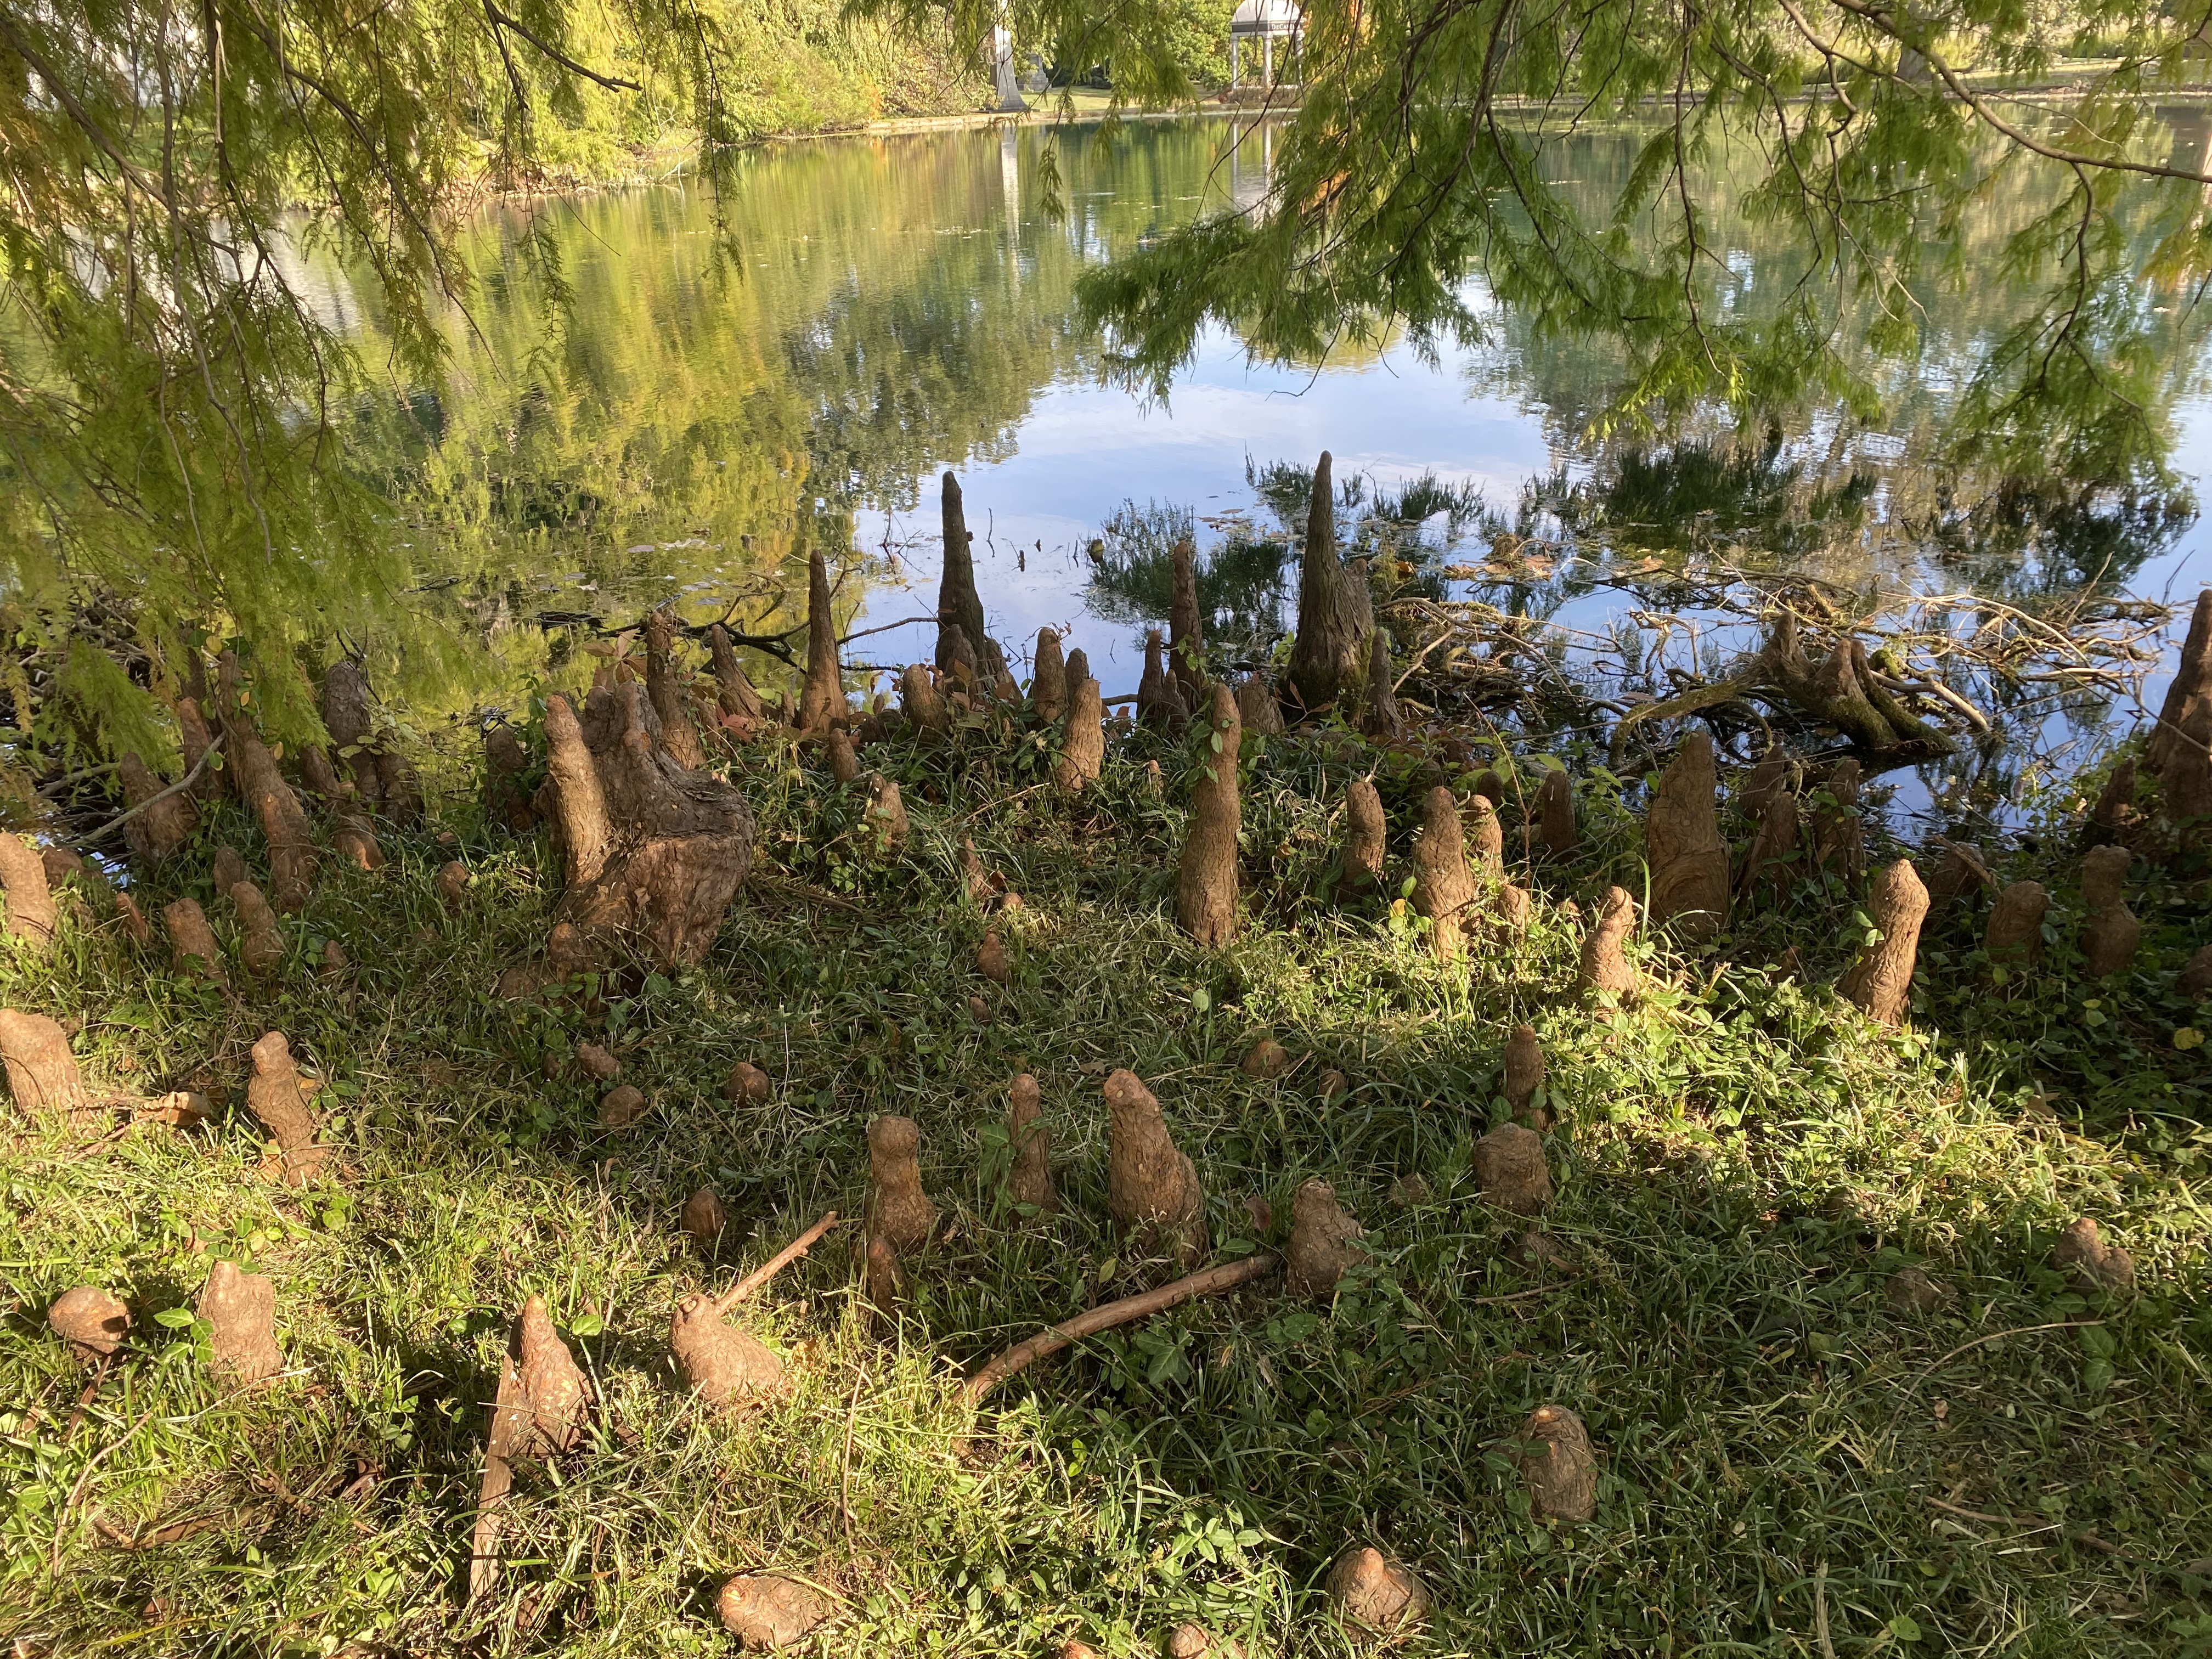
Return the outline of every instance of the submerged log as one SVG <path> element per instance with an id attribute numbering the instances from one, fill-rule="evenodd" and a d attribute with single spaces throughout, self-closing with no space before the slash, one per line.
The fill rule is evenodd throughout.
<path id="1" fill-rule="evenodd" d="M 755 822 L 743 795 L 730 784 L 679 764 L 659 742 L 658 722 L 643 686 L 619 687 L 618 705 L 592 747 L 565 696 L 548 698 L 545 719 L 549 773 L 560 825 L 567 884 L 556 918 L 577 928 L 591 950 L 635 949 L 664 969 L 702 961 L 750 867 Z"/>

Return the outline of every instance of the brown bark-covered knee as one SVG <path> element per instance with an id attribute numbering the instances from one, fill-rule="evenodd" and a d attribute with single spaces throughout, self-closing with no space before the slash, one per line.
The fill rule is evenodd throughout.
<path id="1" fill-rule="evenodd" d="M 908 666 L 902 675 L 900 685 L 902 708 L 916 737 L 933 740 L 947 737 L 951 730 L 951 713 L 927 665 L 917 663 Z"/>
<path id="2" fill-rule="evenodd" d="M 1202 706 L 1206 690 L 1204 627 L 1195 576 L 1195 549 L 1188 537 L 1177 540 L 1171 553 L 1172 580 L 1170 619 L 1170 641 L 1172 675 L 1180 686 L 1184 704 L 1194 711 Z"/>
<path id="3" fill-rule="evenodd" d="M 58 925 L 58 911 L 52 896 L 43 860 L 39 852 L 17 835 L 0 832 L 0 890 L 4 890 L 7 915 L 6 930 L 34 956 L 44 956 L 49 951 Z"/>
<path id="4" fill-rule="evenodd" d="M 1421 830 L 1413 851 L 1416 884 L 1412 901 L 1417 912 L 1431 922 L 1432 951 L 1439 960 L 1455 961 L 1464 955 L 1464 927 L 1476 890 L 1466 861 L 1462 817 L 1458 804 L 1450 790 L 1441 786 L 1430 789 L 1425 799 Z"/>
<path id="5" fill-rule="evenodd" d="M 1232 937 L 1237 926 L 1239 805 L 1237 768 L 1242 731 L 1234 698 L 1225 685 L 1217 684 L 1211 691 L 1210 737 L 1194 794 L 1194 811 L 1177 876 L 1177 922 L 1203 946 L 1218 947 Z"/>
<path id="6" fill-rule="evenodd" d="M 988 636 L 985 615 L 975 580 L 971 533 L 966 527 L 962 492 L 955 477 L 949 470 L 943 477 L 941 513 L 943 556 L 938 609 L 940 629 L 935 665 L 941 672 L 951 672 L 952 666 L 947 629 L 957 626 L 972 648 L 980 653 Z"/>
<path id="7" fill-rule="evenodd" d="M 1060 635 L 1049 627 L 1040 630 L 1035 648 L 1030 699 L 1038 725 L 1048 725 L 1058 722 L 1066 711 L 1069 686 Z"/>
<path id="8" fill-rule="evenodd" d="M 201 906 L 189 898 L 173 902 L 163 908 L 164 924 L 171 942 L 173 964 L 182 972 L 201 975 L 220 985 L 228 984 L 221 949 Z"/>
<path id="9" fill-rule="evenodd" d="M 320 1121 L 303 1088 L 284 1033 L 272 1030 L 255 1042 L 252 1053 L 253 1073 L 248 1085 L 246 1106 L 279 1150 L 270 1170 L 289 1186 L 305 1185 L 322 1168 L 330 1150 L 317 1141 Z"/>
<path id="10" fill-rule="evenodd" d="M 1929 896 L 1910 860 L 1900 860 L 1881 870 L 1871 887 L 1868 906 L 1873 925 L 1881 936 L 1877 943 L 1866 947 L 1838 988 L 1844 999 L 1881 1024 L 1894 1026 L 1901 1023 L 1906 1014 L 1920 930 L 1929 908 Z"/>
<path id="11" fill-rule="evenodd" d="M 185 845 L 198 822 L 198 811 L 189 790 L 163 795 L 168 786 L 153 773 L 136 753 L 125 753 L 118 764 L 118 777 L 126 806 L 138 814 L 125 823 L 125 838 L 133 853 L 144 861 L 158 862 L 173 856 Z"/>
<path id="12" fill-rule="evenodd" d="M 1608 992 L 1624 999 L 1634 996 L 1640 987 L 1638 973 L 1626 955 L 1626 943 L 1635 930 L 1637 917 L 1635 901 L 1625 889 L 1610 887 L 1601 903 L 1598 915 L 1583 939 L 1577 978 L 1577 988 L 1585 995 Z"/>
<path id="13" fill-rule="evenodd" d="M 1104 751 L 1103 709 L 1098 681 L 1085 674 L 1079 680 L 1070 662 L 1069 690 L 1060 752 L 1054 764 L 1053 781 L 1056 791 L 1065 796 L 1079 795 L 1099 780 Z"/>
<path id="14" fill-rule="evenodd" d="M 1315 471 L 1301 564 L 1297 631 L 1285 674 L 1302 708 L 1311 713 L 1357 692 L 1365 680 L 1372 617 L 1361 570 L 1341 561 L 1336 553 L 1331 456 L 1323 451 Z"/>
<path id="15" fill-rule="evenodd" d="M 1370 890 L 1381 882 L 1385 863 L 1387 826 L 1379 794 L 1370 778 L 1354 779 L 1346 789 L 1346 832 L 1342 879 L 1346 892 L 1358 893 Z"/>
<path id="16" fill-rule="evenodd" d="M 1563 769 L 1548 769 L 1538 788 L 1535 804 L 1538 824 L 1538 839 L 1546 853 L 1555 859 L 1571 854 L 1580 842 L 1574 787 L 1570 775 Z"/>
<path id="17" fill-rule="evenodd" d="M 1187 1267 L 1194 1265 L 1209 1248 L 1203 1195 L 1192 1161 L 1175 1146 L 1156 1097 L 1127 1069 L 1117 1069 L 1106 1079 L 1104 1091 L 1110 1112 L 1108 1207 L 1115 1224 L 1146 1247 L 1171 1249 Z"/>
<path id="18" fill-rule="evenodd" d="M 257 980 L 265 981 L 274 978 L 284 962 L 288 949 L 276 913 L 256 884 L 248 880 L 234 884 L 229 895 L 242 927 L 240 957 L 248 974 Z"/>
<path id="19" fill-rule="evenodd" d="M 1686 938 L 1706 939 L 1728 924 L 1731 878 L 1729 848 L 1720 831 L 1715 802 L 1717 781 L 1711 736 L 1700 727 L 1688 732 L 1661 779 L 1647 815 L 1646 843 L 1651 884 L 1650 910 L 1654 921 L 1673 924 Z"/>
<path id="20" fill-rule="evenodd" d="M 0 1009 L 0 1062 L 4 1062 L 10 1092 L 17 1105 L 27 1112 L 61 1111 L 75 1115 L 87 1111 L 93 1099 L 84 1085 L 67 1035 L 58 1023 L 46 1016 Z"/>
<path id="21" fill-rule="evenodd" d="M 2142 925 L 2124 903 L 2124 882 L 2132 856 L 2124 846 L 2109 845 L 2094 849 L 2083 860 L 2080 891 L 2087 914 L 2079 939 L 2087 971 L 2094 977 L 2107 977 L 2132 965 L 2142 935 Z"/>
<path id="22" fill-rule="evenodd" d="M 795 728 L 804 735 L 818 736 L 827 732 L 833 722 L 843 720 L 848 712 L 839 663 L 831 592 L 823 556 L 818 550 L 809 554 L 808 654 Z"/>
<path id="23" fill-rule="evenodd" d="M 245 1273 L 228 1261 L 218 1261 L 212 1268 L 195 1311 L 208 1326 L 211 1371 L 218 1380 L 234 1389 L 250 1388 L 277 1376 L 284 1368 L 275 1332 L 275 1292 L 271 1277 Z"/>
<path id="24" fill-rule="evenodd" d="M 2024 880 L 2004 888 L 1993 906 L 1985 928 L 1984 949 L 1991 963 L 2010 967 L 2032 966 L 2040 961 L 2043 947 L 2042 926 L 2048 907 L 2048 893 L 2041 884 Z"/>
<path id="25" fill-rule="evenodd" d="M 1540 1104 L 1536 1100 L 1537 1092 L 1545 1087 L 1547 1070 L 1542 1048 L 1534 1027 L 1525 1024 L 1516 1026 L 1508 1039 L 1504 1058 L 1503 1085 L 1504 1096 L 1516 1121 L 1540 1133 L 1550 1130 L 1554 1116 L 1547 1099 Z"/>
<path id="26" fill-rule="evenodd" d="M 1368 1259 L 1361 1227 L 1340 1205 L 1328 1182 L 1311 1178 L 1300 1185 L 1292 1200 L 1290 1237 L 1285 1252 L 1285 1288 L 1291 1295 L 1316 1300 L 1333 1296 L 1343 1273 Z"/>
<path id="27" fill-rule="evenodd" d="M 710 1297 L 693 1294 L 681 1300 L 671 1322 L 670 1348 L 690 1389 L 714 1412 L 738 1411 L 760 1404 L 781 1389 L 784 1368 L 776 1356 L 750 1334 L 728 1323 Z"/>
<path id="28" fill-rule="evenodd" d="M 690 702 L 678 675 L 673 660 L 674 622 L 665 611 L 655 611 L 649 616 L 646 627 L 648 696 L 660 722 L 662 740 L 670 756 L 683 766 L 695 769 L 705 766 L 707 757 L 690 711 Z"/>
<path id="29" fill-rule="evenodd" d="M 1593 1520 L 1596 1513 L 1597 1470 L 1595 1451 L 1583 1421 L 1576 1413 L 1563 1406 L 1547 1405 L 1538 1408 L 1522 1425 L 1520 1469 L 1530 1496 L 1532 1512 L 1539 1518 L 1580 1523 Z"/>
<path id="30" fill-rule="evenodd" d="M 1011 1087 L 1007 1128 L 1012 1158 L 1006 1190 L 1015 1204 L 1031 1206 L 1042 1214 L 1056 1214 L 1060 1206 L 1049 1165 L 1049 1133 L 1042 1116 L 1040 1090 L 1035 1077 L 1025 1073 L 1016 1077 Z"/>
<path id="31" fill-rule="evenodd" d="M 887 1114 L 872 1120 L 866 1131 L 871 1176 L 867 1218 L 868 1233 L 885 1238 L 902 1257 L 921 1248 L 935 1229 L 939 1212 L 923 1191 L 918 1162 L 921 1131 L 912 1119 Z"/>

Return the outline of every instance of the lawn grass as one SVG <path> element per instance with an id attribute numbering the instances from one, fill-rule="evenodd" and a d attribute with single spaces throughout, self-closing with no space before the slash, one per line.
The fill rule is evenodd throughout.
<path id="1" fill-rule="evenodd" d="M 2206 931 L 2201 885 L 2144 877 L 2145 957 L 2119 983 L 2071 979 L 2062 804 L 2012 873 L 2042 868 L 2061 896 L 2045 972 L 1995 988 L 1972 950 L 1972 912 L 1931 923 L 1912 1027 L 1875 1029 L 1825 988 L 1855 947 L 1852 894 L 1807 884 L 1693 956 L 1638 944 L 1658 992 L 1632 1012 L 1579 1007 L 1571 994 L 1579 926 L 1561 907 L 1640 878 L 1634 819 L 1602 777 L 1585 788 L 1585 849 L 1536 872 L 1534 926 L 1444 968 L 1387 898 L 1340 904 L 1330 890 L 1342 781 L 1376 761 L 1344 741 L 1276 741 L 1247 761 L 1244 935 L 1221 953 L 1197 951 L 1171 923 L 1188 758 L 1142 732 L 1113 749 L 1097 797 L 1070 811 L 1043 789 L 1043 744 L 988 720 L 950 750 L 864 750 L 902 784 L 915 832 L 900 860 L 862 855 L 858 794 L 767 748 L 732 761 L 760 813 L 759 872 L 702 969 L 606 986 L 592 1013 L 497 1003 L 492 981 L 542 939 L 552 895 L 545 848 L 486 830 L 456 778 L 440 821 L 460 842 L 387 831 L 384 871 L 327 870 L 280 991 L 228 995 L 182 978 L 81 904 L 48 963 L 0 957 L 0 1001 L 83 1020 L 76 1047 L 98 1086 L 206 1088 L 223 1109 L 204 1132 L 7 1120 L 0 1337 L 0 1632 L 21 1654 L 661 1653 L 726 1651 L 714 1594 L 728 1573 L 773 1565 L 829 1588 L 844 1613 L 822 1652 L 1042 1656 L 1077 1635 L 1112 1654 L 1149 1653 L 1184 1619 L 1265 1655 L 1344 1652 L 1317 1586 L 1340 1550 L 1371 1541 L 1415 1567 L 1437 1598 L 1404 1653 L 2164 1655 L 2212 1651 L 2203 1062 L 2172 972 Z M 960 1376 L 1009 1340 L 1172 1271 L 1130 1256 L 1104 1222 L 1106 1070 L 1143 1075 L 1204 1181 L 1217 1255 L 1267 1245 L 1243 1203 L 1323 1176 L 1364 1225 L 1373 1255 L 1328 1306 L 1292 1303 L 1273 1282 L 1112 1333 L 966 1407 Z M 739 1314 L 787 1363 L 788 1395 L 746 1418 L 713 1419 L 681 1392 L 664 1340 L 677 1298 L 731 1282 L 827 1210 L 860 1211 L 866 1121 L 889 1111 L 921 1124 L 925 1182 L 947 1215 L 896 1331 L 871 1322 L 842 1229 Z M 509 1320 L 531 1291 L 545 1295 L 604 1401 L 576 1453 L 520 1473 L 496 1590 L 472 1608 L 463 1595 L 486 1413 Z M 1558 1109 L 1551 1227 L 1581 1270 L 1534 1279 L 1501 1249 L 1521 1223 L 1482 1204 L 1469 1176 L 1473 1140 L 1497 1121 L 1504 1038 L 1524 1018 L 1541 1033 Z M 325 1079 L 334 1166 L 304 1194 L 264 1182 L 242 1087 L 250 1042 L 276 1026 Z M 188 1309 L 217 1256 L 276 1275 L 287 1376 L 265 1391 L 224 1398 L 171 1310 Z M 1547 1401 L 1581 1413 L 1603 1460 L 1599 1518 L 1571 1528 L 1533 1522 L 1511 1461 L 1517 1425 Z M 1000 1194 L 1006 1084 L 1021 1069 L 1040 1079 L 1066 1217 L 1025 1220 Z M 52 1299 L 84 1282 L 131 1302 L 134 1339 L 94 1385 L 42 1324 Z M 2136 1257 L 2136 1296 L 2086 1297 L 2047 1264 L 2057 1230 L 2087 1213 Z M 582 1074 L 543 1071 L 583 1036 L 610 1042 L 653 1106 L 633 1127 L 600 1130 Z M 1021 894 L 1006 988 L 973 970 L 985 923 L 959 877 L 963 837 Z M 241 817 L 218 814 L 144 907 L 200 885 L 216 840 L 258 850 Z M 1956 1294 L 1932 1317 L 1891 1310 L 1887 1276 L 1918 1263 Z M 732 1221 L 708 1257 L 674 1224 L 700 1184 L 719 1188 Z M 1381 771 L 1400 866 L 1419 775 L 1395 759 Z M 722 1081 L 740 1058 L 772 1075 L 769 1104 L 731 1104 Z M 1297 1058 L 1273 1084 L 1237 1068 L 1261 1034 Z M 457 852 L 476 879 L 448 912 L 432 877 Z M 325 936 L 356 964 L 342 985 L 312 971 Z M 1799 949 L 1808 985 L 1766 970 L 1784 944 Z"/>

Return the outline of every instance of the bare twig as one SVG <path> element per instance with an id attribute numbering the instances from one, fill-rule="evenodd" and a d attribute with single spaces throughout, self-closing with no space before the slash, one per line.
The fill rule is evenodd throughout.
<path id="1" fill-rule="evenodd" d="M 721 1315 L 757 1291 L 784 1267 L 806 1253 L 808 1249 L 839 1221 L 838 1213 L 831 1211 L 782 1250 L 739 1281 L 714 1304 L 716 1314 Z"/>
<path id="2" fill-rule="evenodd" d="M 225 737 L 219 733 L 214 736 L 200 758 L 182 779 L 114 817 L 89 834 L 76 838 L 87 846 L 96 844 L 126 823 L 155 805 L 191 787 L 222 748 Z"/>

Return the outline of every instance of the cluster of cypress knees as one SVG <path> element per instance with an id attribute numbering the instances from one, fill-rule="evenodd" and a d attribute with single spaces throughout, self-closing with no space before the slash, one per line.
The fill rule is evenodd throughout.
<path id="1" fill-rule="evenodd" d="M 840 785 L 860 782 L 859 747 L 896 736 L 951 743 L 962 710 L 995 697 L 1058 729 L 1054 786 L 1074 797 L 1097 783 L 1106 748 L 1105 705 L 1083 654 L 1041 633 L 1027 697 L 984 628 L 957 483 L 947 473 L 937 659 L 904 671 L 899 707 L 854 711 L 845 696 L 823 556 L 811 558 L 807 665 L 794 708 L 759 695 L 720 627 L 708 630 L 712 687 L 678 672 L 669 617 L 648 619 L 643 681 L 620 655 L 600 668 L 582 708 L 548 697 L 543 785 L 531 792 L 525 743 L 504 725 L 485 732 L 486 809 L 518 833 L 547 826 L 563 863 L 564 889 L 542 956 L 501 975 L 500 995 L 548 1000 L 581 994 L 575 975 L 612 962 L 697 963 L 750 870 L 754 824 L 740 792 L 708 769 L 709 747 L 776 736 L 817 745 Z M 1237 929 L 1238 757 L 1243 736 L 1343 713 L 1378 742 L 1402 738 L 1388 648 L 1358 572 L 1335 556 L 1328 455 L 1318 469 L 1301 574 L 1299 631 L 1280 684 L 1208 679 L 1191 544 L 1176 548 L 1170 638 L 1150 635 L 1136 717 L 1171 728 L 1203 718 L 1210 738 L 1176 879 L 1176 920 L 1200 944 L 1218 946 Z M 185 775 L 166 786 L 134 755 L 121 768 L 132 854 L 149 864 L 174 857 L 197 827 L 196 800 L 233 791 L 260 821 L 272 878 L 266 896 L 233 849 L 218 849 L 215 886 L 234 909 L 248 977 L 266 981 L 288 955 L 277 915 L 305 908 L 321 857 L 305 806 L 248 714 L 237 661 L 228 653 L 176 703 Z M 1750 772 L 1741 799 L 1757 832 L 1740 860 L 1720 830 L 1712 743 L 1693 730 L 1656 781 L 1646 823 L 1650 918 L 1690 939 L 1712 934 L 1747 893 L 1814 865 L 1857 879 L 1864 859 L 1855 762 L 1833 766 L 1801 818 L 1800 768 L 1776 750 Z M 1465 802 L 1439 780 L 1424 796 L 1410 899 L 1437 957 L 1461 958 L 1476 929 L 1524 927 L 1534 900 L 1504 874 L 1504 782 L 1482 772 Z M 970 1398 L 1089 1334 L 1279 1272 L 1291 1293 L 1325 1299 L 1365 1254 L 1359 1226 L 1318 1179 L 1296 1193 L 1284 1250 L 1224 1263 L 1080 1315 L 992 1358 L 965 1385 Z M 471 1568 L 472 1597 L 496 1577 L 501 1510 L 515 1459 L 573 1449 L 586 1425 L 591 1390 L 539 1296 L 516 1319 L 493 1413 Z M 366 679 L 344 661 L 325 674 L 320 711 L 333 748 L 301 750 L 301 782 L 329 807 L 328 848 L 365 870 L 382 865 L 372 812 L 404 826 L 422 811 L 411 767 L 374 732 Z M 1131 1071 L 1115 1070 L 1103 1085 L 1110 1117 L 1108 1208 L 1126 1233 L 1194 1270 L 1209 1249 L 1204 1195 L 1153 1095 Z M 1837 988 L 1872 1018 L 1894 1025 L 1905 1013 L 1920 927 L 1930 908 L 1995 883 L 1976 848 L 1946 842 L 1931 882 L 1902 858 L 1875 874 L 1868 906 L 1877 932 Z M 744 1410 L 780 1390 L 781 1362 L 725 1316 L 829 1230 L 830 1216 L 722 1297 L 687 1296 L 674 1310 L 668 1341 L 678 1370 L 710 1409 Z M 892 1317 L 904 1296 L 907 1261 L 936 1230 L 912 1120 L 883 1115 L 867 1127 L 871 1187 L 859 1258 L 868 1304 Z M 2179 672 L 2145 757 L 2183 846 L 2212 817 L 2212 590 L 2198 600 Z M 1518 1027 L 1506 1045 L 1505 1094 L 1515 1116 L 1478 1142 L 1473 1172 L 1490 1203 L 1534 1218 L 1550 1202 L 1543 1056 L 1533 1028 Z M 19 1106 L 88 1115 L 125 1104 L 137 1117 L 183 1125 L 206 1116 L 199 1096 L 100 1097 L 84 1085 L 63 1027 L 46 1017 L 0 1010 L 0 1054 Z M 2148 830 L 2135 763 L 2123 763 L 2092 811 L 2081 950 L 2092 974 L 2118 973 L 2133 959 L 2141 930 L 2124 901 L 2130 841 Z M 154 937 L 134 901 L 65 850 L 0 835 L 8 930 L 33 951 L 47 947 L 59 922 L 55 888 L 78 888 L 143 946 Z M 272 1280 L 218 1261 L 197 1304 L 217 1379 L 250 1388 L 283 1372 Z M 267 1176 L 299 1187 L 325 1173 L 319 1115 L 282 1032 L 256 1042 L 246 1104 L 268 1139 Z M 1572 1522 L 1595 1514 L 1597 1458 L 1577 1415 L 1547 1404 L 1522 1425 L 1521 1467 L 1535 1514 Z M 747 1648 L 788 1645 L 830 1621 L 835 1604 L 795 1575 L 739 1574 L 721 1590 L 721 1618 Z M 1327 1577 L 1328 1600 L 1348 1628 L 1384 1633 L 1422 1617 L 1430 1595 L 1407 1567 L 1364 1544 L 1344 1552 Z M 1592 1000 L 1632 1002 L 1643 981 L 1626 947 L 1639 920 L 1632 895 L 1610 888 L 1583 937 L 1577 988 Z M 1031 1218 L 1058 1212 L 1038 1084 L 1025 1073 L 1010 1089 L 1008 1199 Z M 49 1323 L 88 1363 L 108 1364 L 128 1335 L 130 1308 L 105 1290 L 78 1285 L 52 1304 Z M 1991 962 L 2033 965 L 2041 950 L 2047 894 L 2025 881 L 1996 895 L 1984 940 Z M 1342 880 L 1354 890 L 1382 880 L 1387 828 L 1377 791 L 1364 779 L 1347 788 Z M 2066 1231 L 2053 1260 L 2087 1287 L 2119 1291 L 2133 1285 L 2134 1263 L 2085 1217 Z M 224 953 L 201 906 L 180 898 L 163 913 L 176 967 L 228 984 Z M 1571 781 L 1547 771 L 1526 811 L 1531 848 L 1564 854 L 1579 835 Z M 580 1043 L 577 1063 L 604 1084 L 601 1122 L 619 1128 L 647 1108 L 606 1049 Z M 883 854 L 896 854 L 908 830 L 896 782 L 870 778 L 868 817 Z M 1907 1268 L 1887 1286 L 1893 1306 L 1926 1312 L 1948 1300 L 1934 1279 Z M 1512 1241 L 1515 1258 L 1537 1269 L 1572 1271 L 1569 1255 L 1538 1226 Z M 682 1209 L 685 1231 L 711 1242 L 726 1220 L 719 1196 L 703 1188 Z M 760 1068 L 740 1062 L 727 1085 L 733 1101 L 766 1104 L 774 1085 Z M 1169 1649 L 1187 1656 L 1230 1650 L 1195 1626 L 1180 1628 Z M 1254 1078 L 1280 1076 L 1289 1056 L 1265 1040 L 1243 1061 Z M 1006 978 L 1005 943 L 994 927 L 977 952 L 981 972 Z M 2212 946 L 2182 972 L 2187 994 L 2212 993 Z M 435 877 L 447 904 L 461 902 L 470 872 L 453 860 Z M 969 849 L 969 890 L 981 900 L 1009 898 Z M 335 981 L 350 969 L 335 939 L 319 965 Z"/>

